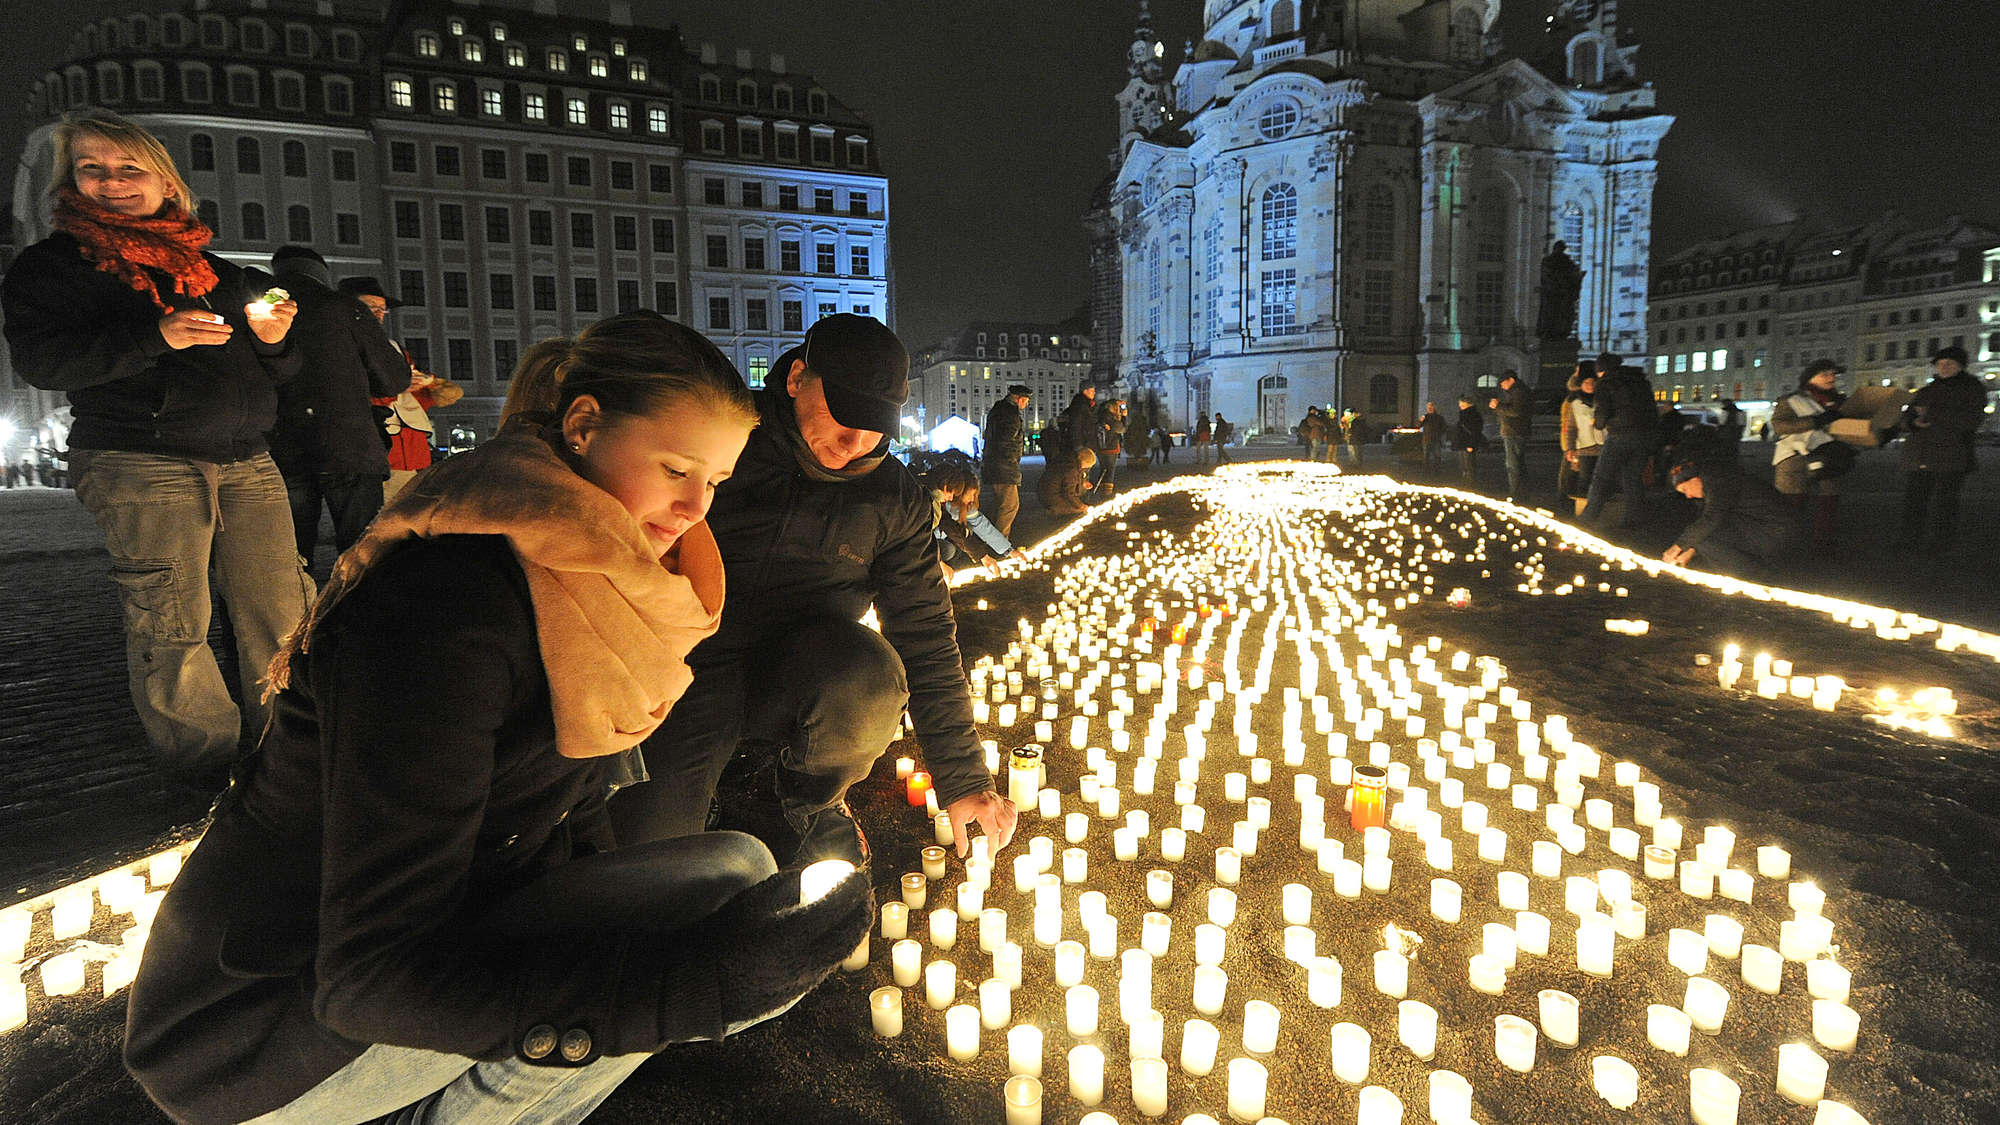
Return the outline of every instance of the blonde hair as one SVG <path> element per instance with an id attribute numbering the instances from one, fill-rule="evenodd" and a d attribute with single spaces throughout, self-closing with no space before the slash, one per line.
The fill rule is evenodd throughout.
<path id="1" fill-rule="evenodd" d="M 721 419 L 752 427 L 759 421 L 758 411 L 739 373 L 725 355 L 701 334 L 658 313 L 645 310 L 619 314 L 594 323 L 573 338 L 554 338 L 537 342 L 519 359 L 503 407 L 504 429 L 558 425 L 576 399 L 589 394 L 607 416 L 653 416 L 686 399 Z"/>
<path id="2" fill-rule="evenodd" d="M 142 127 L 119 115 L 101 107 L 81 107 L 67 112 L 54 130 L 55 166 L 48 193 L 51 198 L 58 196 L 63 188 L 75 188 L 74 149 L 79 138 L 94 138 L 115 146 L 132 158 L 134 162 L 164 181 L 166 201 L 177 205 L 190 214 L 196 211 L 199 200 L 178 170 L 171 155 L 163 143 Z"/>

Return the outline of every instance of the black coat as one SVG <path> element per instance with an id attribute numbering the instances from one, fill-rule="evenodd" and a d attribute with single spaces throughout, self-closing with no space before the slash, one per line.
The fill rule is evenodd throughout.
<path id="1" fill-rule="evenodd" d="M 1096 408 L 1093 399 L 1080 391 L 1074 394 L 1070 402 L 1058 416 L 1055 425 L 1044 430 L 1043 445 L 1045 453 L 1073 453 L 1080 450 L 1096 448 L 1098 435 Z M 1055 445 L 1051 446 L 1050 437 L 1055 437 Z"/>
<path id="2" fill-rule="evenodd" d="M 1610 437 L 1657 439 L 1661 428 L 1660 414 L 1649 381 L 1633 367 L 1626 366 L 1610 377 L 1600 376 L 1594 393 L 1596 426 Z"/>
<path id="3" fill-rule="evenodd" d="M 1506 437 L 1526 438 L 1532 435 L 1533 398 L 1526 384 L 1517 378 L 1511 388 L 1499 388 L 1494 395 L 1499 404 L 1498 411 L 1501 436 Z"/>
<path id="4" fill-rule="evenodd" d="M 268 449 L 266 434 L 276 418 L 277 385 L 294 377 L 300 360 L 289 339 L 276 346 L 259 341 L 249 328 L 243 307 L 260 293 L 239 268 L 214 255 L 203 255 L 219 277 L 218 288 L 200 299 L 178 295 L 166 274 L 153 275 L 162 298 L 173 308 L 207 308 L 223 316 L 235 331 L 226 343 L 171 350 L 157 327 L 162 314 L 149 298 L 86 260 L 75 237 L 59 232 L 21 252 L 0 285 L 0 309 L 14 367 L 30 386 L 67 392 L 75 417 L 68 448 L 152 453 L 222 463 L 250 458 Z"/>
<path id="5" fill-rule="evenodd" d="M 1004 396 L 990 408 L 985 420 L 980 473 L 983 483 L 1019 486 L 1022 482 L 1020 463 L 1025 447 L 1025 430 L 1020 408 L 1015 404 L 1013 396 Z"/>
<path id="6" fill-rule="evenodd" d="M 559 755 L 526 579 L 502 537 L 461 535 L 413 543 L 381 562 L 317 627 L 309 653 L 294 660 L 292 686 L 276 698 L 272 725 L 161 906 L 129 1001 L 125 1048 L 127 1066 L 174 1120 L 195 1125 L 239 1121 L 285 1104 L 377 1042 L 494 1060 L 514 1057 L 530 1027 L 587 1028 L 596 1056 L 643 1051 L 720 1030 L 714 949 L 590 927 L 527 939 L 500 936 L 481 915 L 496 899 L 580 855 L 611 848 L 603 760 Z"/>
<path id="7" fill-rule="evenodd" d="M 1911 429 L 1902 455 L 1904 469 L 1949 472 L 1969 472 L 1975 465 L 1974 435 L 1984 419 L 1986 393 L 1978 379 L 1967 371 L 1948 379 L 1934 379 L 1916 392 L 1911 401 L 1924 425 Z"/>
<path id="8" fill-rule="evenodd" d="M 1703 543 L 1711 539 L 1760 558 L 1767 563 L 1774 562 L 1797 542 L 1800 526 L 1799 509 L 1768 483 L 1750 477 L 1730 463 L 1701 473 L 1703 495 L 1700 515 L 1678 535 L 1674 545 L 1694 549 L 1699 556 Z"/>
<path id="9" fill-rule="evenodd" d="M 294 297 L 300 308 L 288 337 L 302 360 L 299 375 L 280 390 L 276 425 L 271 434 L 271 451 L 281 471 L 289 477 L 325 473 L 389 476 L 384 432 L 369 399 L 393 396 L 409 387 L 411 367 L 364 304 L 299 271 L 283 270 L 275 280 Z"/>
<path id="10" fill-rule="evenodd" d="M 1476 451 L 1484 447 L 1486 443 L 1483 414 L 1475 405 L 1461 408 L 1454 432 L 1454 448 L 1463 451 Z"/>
<path id="11" fill-rule="evenodd" d="M 728 574 L 729 594 L 717 633 L 695 648 L 689 659 L 699 678 L 702 668 L 741 660 L 750 648 L 786 633 L 808 618 L 860 619 L 873 604 L 884 635 L 904 663 L 910 692 L 909 711 L 942 805 L 993 787 L 978 744 L 950 598 L 941 571 L 929 493 L 902 462 L 889 457 L 865 476 L 830 480 L 808 472 L 793 449 L 798 428 L 789 397 L 780 386 L 756 393 L 763 422 L 751 435 L 732 477 L 719 486 L 708 518 Z"/>

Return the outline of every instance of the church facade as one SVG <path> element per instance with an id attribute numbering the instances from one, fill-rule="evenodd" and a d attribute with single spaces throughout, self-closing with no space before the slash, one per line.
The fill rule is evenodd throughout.
<path id="1" fill-rule="evenodd" d="M 1531 382 L 1557 380 L 1556 365 L 1606 350 L 1633 356 L 1645 350 L 1651 214 L 1658 145 L 1673 120 L 1655 111 L 1652 88 L 1636 78 L 1633 46 L 1619 38 L 1615 0 L 1564 0 L 1554 5 L 1542 59 L 1503 54 L 1496 27 L 1500 0 L 1205 0 L 1205 36 L 1170 73 L 1143 0 L 1125 88 L 1117 97 L 1122 132 L 1114 165 L 1085 220 L 1093 240 L 1092 307 L 1099 377 L 1163 404 L 1178 421 L 1219 409 L 1248 434 L 1285 434 L 1311 404 L 1361 410 L 1380 425 L 1412 421 L 1430 400 L 1449 413 L 1457 397 L 1513 369 Z M 1572 324 L 1541 310 L 1546 258 L 1560 241 L 1571 259 L 1551 276 L 1581 277 Z"/>

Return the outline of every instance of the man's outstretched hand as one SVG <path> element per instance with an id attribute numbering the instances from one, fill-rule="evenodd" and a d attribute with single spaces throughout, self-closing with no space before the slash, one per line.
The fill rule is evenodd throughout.
<path id="1" fill-rule="evenodd" d="M 964 858 L 970 851 L 969 825 L 976 822 L 993 844 L 991 854 L 996 857 L 1010 842 L 1016 827 L 1018 812 L 1013 803 L 994 791 L 988 790 L 955 800 L 945 808 L 951 822 L 957 857 Z"/>

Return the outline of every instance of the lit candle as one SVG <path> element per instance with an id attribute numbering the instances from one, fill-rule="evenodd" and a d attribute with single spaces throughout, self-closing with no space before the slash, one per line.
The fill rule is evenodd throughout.
<path id="1" fill-rule="evenodd" d="M 1600 915 L 1587 917 L 1576 931 L 1576 957 L 1579 970 L 1596 977 L 1609 977 L 1613 974 L 1615 933 L 1611 925 Z"/>
<path id="2" fill-rule="evenodd" d="M 1713 897 L 1714 871 L 1697 861 L 1682 861 L 1679 866 L 1679 884 L 1681 892 L 1695 899 L 1707 900 Z"/>
<path id="3" fill-rule="evenodd" d="M 13 979 L 0 979 L 0 1035 L 25 1026 L 27 1015 L 25 986 Z"/>
<path id="4" fill-rule="evenodd" d="M 1777 1092 L 1788 1100 L 1801 1105 L 1814 1105 L 1823 1097 L 1828 1068 L 1826 1060 L 1809 1045 L 1802 1043 L 1788 1043 L 1780 1045 L 1776 1085 Z"/>
<path id="5" fill-rule="evenodd" d="M 66 888 L 55 893 L 51 906 L 52 936 L 57 939 L 75 938 L 84 934 L 89 930 L 95 904 L 92 890 L 88 886 Z"/>
<path id="6" fill-rule="evenodd" d="M 1408 986 L 1408 960 L 1398 951 L 1386 949 L 1374 952 L 1375 985 L 1378 991 L 1391 998 L 1400 999 L 1406 997 Z"/>
<path id="7" fill-rule="evenodd" d="M 1387 892 L 1392 882 L 1393 861 L 1385 855 L 1369 855 L 1364 857 L 1362 865 L 1362 883 L 1367 890 L 1377 893 Z"/>
<path id="8" fill-rule="evenodd" d="M 44 993 L 49 996 L 66 996 L 81 992 L 85 979 L 85 961 L 81 951 L 70 951 L 54 955 L 41 963 L 40 974 Z"/>
<path id="9" fill-rule="evenodd" d="M 1790 884 L 1788 888 L 1788 903 L 1798 917 L 1802 918 L 1819 915 L 1823 909 L 1825 898 L 1824 891 L 1811 882 L 1801 881 Z"/>
<path id="10" fill-rule="evenodd" d="M 1102 1102 L 1104 1061 L 1102 1051 L 1097 1046 L 1085 1044 L 1074 1047 L 1067 1054 L 1071 1096 L 1082 1105 L 1094 1106 Z"/>
<path id="11" fill-rule="evenodd" d="M 1330 1009 L 1339 1005 L 1341 997 L 1342 971 L 1340 963 L 1333 957 L 1315 957 L 1308 966 L 1308 997 L 1310 1002 L 1319 1008 Z"/>
<path id="12" fill-rule="evenodd" d="M 927 882 L 921 871 L 904 874 L 901 878 L 902 899 L 908 909 L 919 910 L 924 907 L 927 897 Z"/>
<path id="13" fill-rule="evenodd" d="M 1546 956 L 1549 948 L 1550 924 L 1547 916 L 1531 911 L 1521 911 L 1516 913 L 1513 926 L 1518 952 L 1537 956 Z"/>
<path id="14" fill-rule="evenodd" d="M 1038 1076 L 1023 1073 L 1017 1073 L 1010 1076 L 1002 1088 L 1006 1108 L 1005 1125 L 1042 1125 L 1042 1088 Z"/>
<path id="15" fill-rule="evenodd" d="M 1434 918 L 1448 924 L 1455 924 L 1460 921 L 1462 909 L 1462 887 L 1451 879 L 1435 878 L 1430 882 L 1430 911 Z"/>
<path id="16" fill-rule="evenodd" d="M 1808 995 L 1815 999 L 1828 1000 L 1844 1003 L 1848 1000 L 1851 986 L 1851 971 L 1832 960 L 1822 958 L 1806 962 Z"/>
<path id="17" fill-rule="evenodd" d="M 1502 1015 L 1495 1018 L 1495 1050 L 1497 1059 L 1509 1069 L 1519 1073 L 1525 1073 L 1533 1070 L 1538 1034 L 1534 1025 L 1516 1015 Z"/>
<path id="18" fill-rule="evenodd" d="M 1791 855 L 1786 849 L 1775 845 L 1765 845 L 1758 848 L 1756 853 L 1759 876 L 1767 879 L 1780 880 L 1789 878 L 1791 863 Z"/>
<path id="19" fill-rule="evenodd" d="M 958 915 L 954 910 L 947 908 L 939 908 L 929 913 L 929 932 L 932 945 L 940 951 L 948 951 L 956 945 Z"/>
<path id="20" fill-rule="evenodd" d="M 1080 984 L 1084 976 L 1086 951 L 1083 944 L 1072 940 L 1057 942 L 1054 951 L 1054 980 L 1059 987 L 1067 988 Z"/>
<path id="21" fill-rule="evenodd" d="M 882 903 L 880 930 L 883 939 L 892 942 L 901 940 L 907 937 L 907 923 L 908 907 L 899 900 Z"/>
<path id="22" fill-rule="evenodd" d="M 1302 884 L 1290 883 L 1284 886 L 1281 893 L 1281 918 L 1287 925 L 1310 925 L 1312 909 L 1312 893 L 1310 888 Z"/>
<path id="23" fill-rule="evenodd" d="M 1783 966 L 1785 959 L 1779 950 L 1757 944 L 1746 944 L 1741 947 L 1741 972 L 1744 982 L 1757 991 L 1770 995 L 1777 995 L 1781 991 Z"/>
<path id="24" fill-rule="evenodd" d="M 1019 1024 L 1008 1031 L 1008 1048 L 1009 1070 L 1016 1075 L 1024 1075 L 1038 1078 L 1042 1075 L 1043 1035 L 1038 1026 L 1031 1024 Z M 1039 1088 L 1037 1101 L 1039 1105 Z"/>
<path id="25" fill-rule="evenodd" d="M 1248 1054 L 1259 1056 L 1268 1056 L 1276 1050 L 1280 1019 L 1279 1009 L 1266 1001 L 1252 1000 L 1245 1004 L 1243 1022 L 1243 1047 Z"/>
<path id="26" fill-rule="evenodd" d="M 1234 885 L 1239 882 L 1241 875 L 1241 865 L 1242 853 L 1234 847 L 1223 846 L 1216 849 L 1214 860 L 1215 877 L 1217 882 L 1226 886 Z"/>
<path id="27" fill-rule="evenodd" d="M 949 813 L 937 812 L 932 814 L 934 839 L 937 844 L 944 845 L 951 845 L 954 841 L 954 832 Z"/>
<path id="28" fill-rule="evenodd" d="M 1815 999 L 1812 1004 L 1812 1025 L 1815 1040 L 1828 1049 L 1840 1052 L 1851 1052 L 1855 1048 L 1858 1031 L 1858 1013 L 1842 1001 L 1831 999 Z"/>
<path id="29" fill-rule="evenodd" d="M 1364 872 L 1361 863 L 1351 860 L 1335 856 L 1333 863 L 1333 877 L 1335 894 L 1340 897 L 1351 899 L 1358 898 L 1361 893 Z"/>
<path id="30" fill-rule="evenodd" d="M 923 975 L 926 991 L 926 1001 L 933 1009 L 942 1011 L 951 1006 L 956 990 L 956 965 L 947 959 L 932 962 L 924 966 Z"/>
<path id="31" fill-rule="evenodd" d="M 1211 924 L 1227 928 L 1234 923 L 1237 915 L 1237 899 L 1235 893 L 1225 888 L 1210 888 L 1207 899 L 1207 914 Z"/>
<path id="32" fill-rule="evenodd" d="M 1496 962 L 1503 971 L 1514 969 L 1518 950 L 1516 935 L 1511 927 L 1503 923 L 1484 923 L 1482 927 L 1482 952 Z"/>
<path id="33" fill-rule="evenodd" d="M 1420 1001 L 1406 999 L 1398 1002 L 1398 1037 L 1401 1044 L 1420 1060 L 1428 1061 L 1433 1057 L 1436 1047 L 1437 1011 L 1429 1005 Z"/>
<path id="34" fill-rule="evenodd" d="M 172 883 L 177 877 L 183 865 L 183 854 L 177 850 L 169 850 L 151 857 L 148 864 L 148 875 L 151 886 L 158 887 Z"/>
<path id="35" fill-rule="evenodd" d="M 1740 1092 L 1738 1084 L 1719 1071 L 1708 1068 L 1696 1068 L 1690 1071 L 1690 1108 L 1693 1125 L 1736 1125 Z"/>
<path id="36" fill-rule="evenodd" d="M 1599 1055 L 1592 1059 L 1593 1084 L 1598 1096 L 1614 1109 L 1628 1110 L 1636 1103 L 1638 1094 L 1638 1076 L 1636 1068 L 1621 1058 L 1609 1055 Z"/>
<path id="37" fill-rule="evenodd" d="M 1669 933 L 1668 962 L 1678 971 L 1692 975 L 1706 970 L 1710 947 L 1703 932 L 1674 927 Z"/>
<path id="38" fill-rule="evenodd" d="M 1469 959 L 1469 982 L 1475 991 L 1489 995 L 1500 995 L 1505 991 L 1506 977 L 1505 967 L 1495 958 L 1483 953 L 1471 955 Z"/>
<path id="39" fill-rule="evenodd" d="M 1655 1048 L 1683 1058 L 1687 1053 L 1690 1039 L 1691 1021 L 1687 1014 L 1680 1009 L 1660 1004 L 1652 1004 L 1647 1007 L 1647 1035 L 1649 1043 Z"/>
<path id="40" fill-rule="evenodd" d="M 899 939 L 892 946 L 892 978 L 899 987 L 914 987 L 922 977 L 922 945 L 913 939 Z"/>
<path id="41" fill-rule="evenodd" d="M 873 990 L 870 994 L 870 1007 L 874 1033 L 884 1037 L 895 1037 L 901 1034 L 903 1027 L 903 995 L 900 988 L 885 986 Z"/>
<path id="42" fill-rule="evenodd" d="M 1095 988 L 1080 984 L 1067 989 L 1065 993 L 1066 1028 L 1072 1037 L 1079 1038 L 1096 1034 L 1099 1023 L 1099 997 Z"/>
<path id="43" fill-rule="evenodd" d="M 1560 845 L 1552 841 L 1542 840 L 1533 842 L 1531 846 L 1531 870 L 1536 877 L 1552 879 L 1560 877 L 1563 853 Z"/>
<path id="44" fill-rule="evenodd" d="M 1579 1030 L 1579 1001 L 1574 995 L 1557 989 L 1543 989 L 1538 994 L 1540 1024 L 1542 1032 L 1555 1045 L 1562 1048 L 1573 1048 L 1578 1044 Z"/>
<path id="45" fill-rule="evenodd" d="M 1194 971 L 1192 989 L 1192 1003 L 1196 1010 L 1204 1015 L 1217 1015 L 1222 1011 L 1227 987 L 1227 973 L 1217 965 L 1197 965 Z"/>
<path id="46" fill-rule="evenodd" d="M 927 796 L 932 792 L 932 780 L 928 771 L 916 770 L 910 774 L 906 780 L 906 795 L 908 803 L 912 806 L 925 806 Z M 1003 707 L 1003 713 L 1009 712 L 1012 708 Z"/>
<path id="47" fill-rule="evenodd" d="M 1689 978 L 1682 1009 L 1689 1017 L 1693 1028 L 1707 1034 L 1718 1033 L 1727 1012 L 1730 996 L 1726 988 L 1709 978 L 1696 976 Z"/>
<path id="48" fill-rule="evenodd" d="M 1180 1054 L 1180 1066 L 1184 1073 L 1194 1077 L 1204 1077 L 1212 1071 L 1219 1042 L 1219 1031 L 1213 1024 L 1199 1018 L 1187 1020 L 1184 1025 Z"/>

